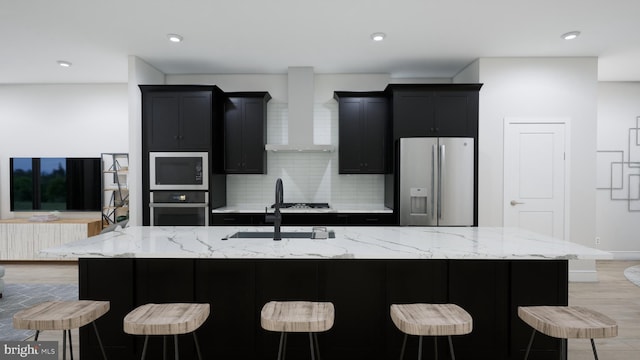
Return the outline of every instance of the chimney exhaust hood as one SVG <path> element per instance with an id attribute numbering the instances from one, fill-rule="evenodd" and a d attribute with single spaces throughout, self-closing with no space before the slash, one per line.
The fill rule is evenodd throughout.
<path id="1" fill-rule="evenodd" d="M 314 94 L 315 90 L 314 85 L 314 75 L 312 67 L 288 67 L 288 144 L 267 144 L 264 148 L 268 151 L 307 152 L 333 152 L 335 147 L 332 145 L 326 145 L 314 144 L 313 134 L 314 126 L 313 120 Z"/>

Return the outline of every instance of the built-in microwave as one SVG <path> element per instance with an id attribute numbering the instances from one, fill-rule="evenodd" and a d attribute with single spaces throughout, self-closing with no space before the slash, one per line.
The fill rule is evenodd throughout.
<path id="1" fill-rule="evenodd" d="M 208 152 L 149 152 L 149 168 L 150 190 L 208 190 Z"/>

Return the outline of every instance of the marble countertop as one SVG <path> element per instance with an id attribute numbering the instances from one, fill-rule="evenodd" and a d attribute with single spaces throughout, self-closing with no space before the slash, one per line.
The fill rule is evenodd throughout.
<path id="1" fill-rule="evenodd" d="M 281 209 L 281 213 L 285 214 L 288 213 L 369 213 L 393 213 L 392 209 L 387 208 L 383 205 L 369 204 L 331 204 L 330 208 L 309 209 L 289 208 Z M 210 210 L 214 214 L 237 213 L 265 213 L 265 206 L 260 204 L 242 204 L 244 205 L 232 206 L 227 206 Z M 274 209 L 268 208 L 268 212 L 272 213 Z"/>
<path id="2" fill-rule="evenodd" d="M 219 258 L 240 259 L 244 258 L 285 259 L 463 259 L 612 259 L 610 253 L 527 231 L 513 228 L 461 227 L 328 227 L 335 232 L 335 239 L 284 239 L 280 241 L 269 239 L 221 239 L 238 231 L 254 231 L 263 232 L 272 231 L 273 227 L 156 227 L 134 226 L 114 231 L 41 251 L 41 255 L 76 259 L 85 257 L 100 258 L 124 257 L 131 258 Z M 311 227 L 282 227 L 282 231 L 311 231 Z"/>

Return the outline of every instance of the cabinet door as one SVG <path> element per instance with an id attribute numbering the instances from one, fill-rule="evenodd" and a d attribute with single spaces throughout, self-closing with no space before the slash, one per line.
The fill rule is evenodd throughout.
<path id="1" fill-rule="evenodd" d="M 242 171 L 242 143 L 243 139 L 242 102 L 242 98 L 229 98 L 225 103 L 224 128 L 225 136 L 225 171 L 228 173 L 238 173 Z"/>
<path id="2" fill-rule="evenodd" d="M 364 98 L 364 116 L 361 123 L 362 134 L 361 139 L 361 159 L 363 163 L 363 173 L 385 173 L 386 137 L 387 132 L 386 130 L 388 115 L 388 103 L 386 98 Z"/>
<path id="3" fill-rule="evenodd" d="M 435 97 L 436 106 L 435 109 L 435 128 L 439 136 L 466 136 L 473 137 L 477 131 L 477 105 L 474 112 L 474 95 L 470 92 L 457 92 L 447 91 L 445 92 L 436 92 Z"/>
<path id="4" fill-rule="evenodd" d="M 212 100 L 212 96 L 211 92 L 193 92 L 181 94 L 180 99 L 180 122 L 179 145 L 181 149 L 188 150 L 208 150 L 211 144 Z"/>
<path id="5" fill-rule="evenodd" d="M 180 99 L 178 93 L 157 93 L 147 95 L 148 97 L 144 99 L 145 113 L 144 123 L 147 131 L 148 146 L 149 150 L 159 150 L 163 151 L 179 149 L 180 117 Z"/>
<path id="6" fill-rule="evenodd" d="M 432 92 L 399 92 L 394 93 L 393 105 L 394 123 L 394 138 L 424 136 L 431 136 L 435 134 L 434 117 L 434 104 Z"/>
<path id="7" fill-rule="evenodd" d="M 263 97 L 229 97 L 225 104 L 225 171 L 228 173 L 261 174 L 266 173 L 266 151 L 265 153 L 266 134 L 265 130 L 266 122 L 265 106 Z"/>
<path id="8" fill-rule="evenodd" d="M 242 100 L 242 115 L 243 119 L 242 134 L 243 170 L 244 173 L 248 173 L 257 174 L 266 173 L 265 169 L 266 159 L 265 145 L 266 141 L 265 133 L 266 119 L 263 102 L 263 98 L 246 98 Z"/>
<path id="9" fill-rule="evenodd" d="M 364 112 L 364 102 L 362 98 L 347 98 L 340 100 L 339 107 L 339 173 L 343 174 L 356 173 L 360 172 L 362 163 L 361 158 L 361 140 L 365 137 L 361 130 L 361 125 Z"/>
<path id="10" fill-rule="evenodd" d="M 388 102 L 386 98 L 378 97 L 355 97 L 351 98 L 341 98 L 339 105 L 339 152 L 339 174 L 373 174 L 385 172 L 386 156 L 386 142 L 388 118 Z"/>

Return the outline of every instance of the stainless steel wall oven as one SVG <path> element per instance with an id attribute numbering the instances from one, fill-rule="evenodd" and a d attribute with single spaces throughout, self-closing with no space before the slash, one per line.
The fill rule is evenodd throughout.
<path id="1" fill-rule="evenodd" d="M 152 191 L 150 195 L 150 226 L 209 226 L 209 215 L 208 192 L 204 191 Z"/>

